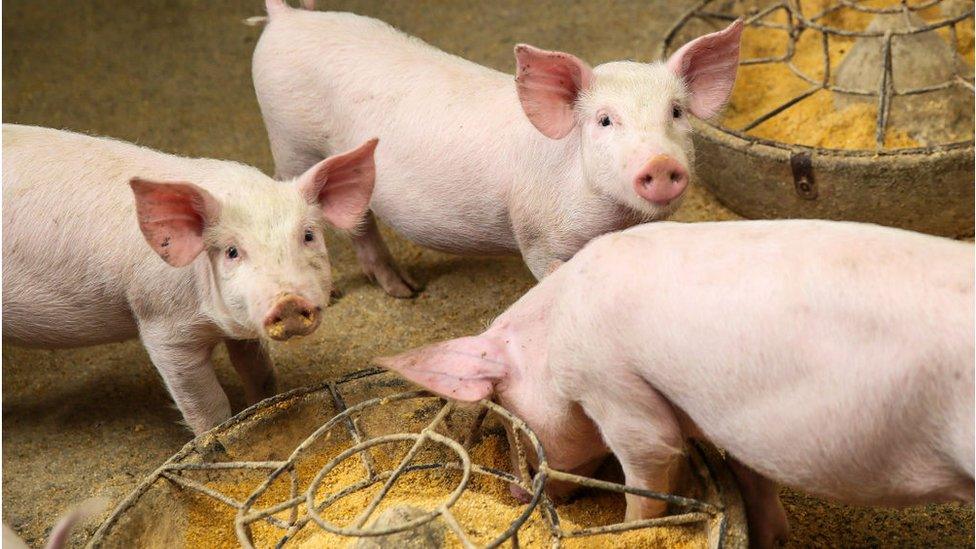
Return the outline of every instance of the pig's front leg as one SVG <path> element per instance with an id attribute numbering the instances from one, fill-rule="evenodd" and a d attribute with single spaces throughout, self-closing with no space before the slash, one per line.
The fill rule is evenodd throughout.
<path id="1" fill-rule="evenodd" d="M 785 511 L 779 498 L 779 490 L 776 484 L 729 455 L 727 461 L 738 483 L 746 510 L 751 547 L 770 548 L 785 543 L 789 535 L 789 526 Z"/>
<path id="2" fill-rule="evenodd" d="M 585 411 L 597 424 L 607 444 L 620 461 L 628 486 L 664 493 L 673 493 L 679 490 L 687 473 L 684 437 L 670 404 L 641 378 L 631 383 L 622 394 L 602 394 L 599 402 L 583 403 Z M 627 494 L 626 522 L 661 516 L 667 511 L 667 505 L 664 501 Z"/>
<path id="3" fill-rule="evenodd" d="M 165 328 L 158 329 L 154 326 L 141 326 L 140 333 L 143 343 L 182 415 L 186 423 L 195 435 L 199 435 L 231 417 L 231 409 L 228 397 L 219 383 L 211 362 L 211 356 L 214 344 L 188 341 L 175 337 Z"/>
<path id="4" fill-rule="evenodd" d="M 237 372 L 243 384 L 246 402 L 250 405 L 277 394 L 277 378 L 272 361 L 265 346 L 258 340 L 229 340 L 225 342 L 231 364 Z"/>
<path id="5" fill-rule="evenodd" d="M 407 274 L 396 266 L 392 257 L 382 238 L 372 212 L 367 212 L 360 231 L 352 236 L 353 245 L 359 262 L 364 273 L 370 280 L 378 283 L 389 295 L 399 298 L 407 298 L 414 297 L 420 288 Z"/>
<path id="6" fill-rule="evenodd" d="M 552 249 L 544 239 L 538 239 L 521 245 L 521 252 L 525 263 L 537 280 L 540 280 L 554 271 L 565 262 L 554 253 Z"/>

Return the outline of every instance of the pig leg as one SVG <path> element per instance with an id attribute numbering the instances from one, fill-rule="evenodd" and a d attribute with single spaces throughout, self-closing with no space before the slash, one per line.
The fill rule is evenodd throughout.
<path id="1" fill-rule="evenodd" d="M 599 402 L 583 403 L 585 411 L 599 426 L 606 443 L 618 458 L 621 464 L 627 485 L 657 492 L 672 493 L 678 488 L 686 469 L 684 437 L 671 405 L 655 390 L 641 379 L 618 388 L 625 392 L 623 399 L 616 395 L 602 395 Z M 630 521 L 660 516 L 666 512 L 668 503 L 627 493 L 627 507 L 625 520 Z"/>
<path id="2" fill-rule="evenodd" d="M 225 343 L 231 363 L 237 372 L 243 384 L 247 404 L 252 405 L 264 399 L 277 394 L 277 379 L 273 364 L 265 346 L 259 340 L 226 340 Z"/>
<path id="3" fill-rule="evenodd" d="M 353 246 L 362 269 L 367 278 L 378 283 L 389 295 L 399 298 L 407 298 L 415 296 L 420 287 L 403 271 L 396 266 L 389 251 L 382 238 L 372 212 L 367 212 L 360 231 L 352 236 Z"/>
<path id="4" fill-rule="evenodd" d="M 273 124 L 267 124 L 268 133 L 271 150 L 275 166 L 275 180 L 286 180 L 298 177 L 326 157 L 319 152 L 310 149 L 306 146 L 297 146 L 292 144 L 290 140 L 277 130 L 277 126 Z"/>
<path id="5" fill-rule="evenodd" d="M 730 456 L 727 461 L 738 482 L 746 510 L 751 547 L 766 548 L 774 547 L 785 542 L 789 535 L 789 527 L 785 511 L 779 499 L 779 491 L 776 484 Z"/>
<path id="6" fill-rule="evenodd" d="M 199 435 L 229 418 L 231 414 L 230 404 L 225 392 L 219 383 L 211 362 L 212 344 L 197 342 L 176 341 L 166 333 L 159 334 L 151 327 L 142 326 L 140 330 L 142 340 L 154 365 L 158 370 L 184 419 L 195 435 Z"/>
<path id="7" fill-rule="evenodd" d="M 549 246 L 545 243 L 543 239 L 537 239 L 520 246 L 524 262 L 536 279 L 540 280 L 557 269 L 564 262 L 554 255 Z"/>

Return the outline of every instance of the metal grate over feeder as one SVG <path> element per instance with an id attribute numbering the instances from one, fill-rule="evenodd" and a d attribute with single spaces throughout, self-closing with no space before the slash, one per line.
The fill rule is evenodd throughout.
<path id="1" fill-rule="evenodd" d="M 682 17 L 665 38 L 661 52 L 666 56 L 690 38 L 720 29 L 736 18 L 744 18 L 743 53 L 733 107 L 756 98 L 758 108 L 747 116 L 729 116 L 713 121 L 694 120 L 700 180 L 733 211 L 750 218 L 821 218 L 872 222 L 954 237 L 973 235 L 974 195 L 972 26 L 974 11 L 972 2 L 951 0 L 704 0 Z M 872 106 L 871 119 L 850 119 L 845 131 L 861 125 L 874 139 L 851 147 L 810 143 L 817 119 L 771 136 L 762 129 L 773 127 L 827 94 L 838 112 L 851 105 Z M 782 82 L 760 82 L 750 73 L 759 67 L 775 68 L 797 83 L 789 93 L 760 105 L 762 93 L 746 94 L 744 84 L 774 87 Z M 748 41 L 757 39 L 780 42 L 776 51 L 749 56 Z M 801 67 L 798 43 L 806 46 L 804 60 L 815 57 L 818 63 Z M 858 21 L 863 24 L 839 24 L 833 21 Z M 959 53 L 966 46 L 967 59 Z M 896 131 L 903 139 L 892 139 Z"/>
<path id="2" fill-rule="evenodd" d="M 690 453 L 695 498 L 650 492 L 607 481 L 573 475 L 550 468 L 537 438 L 523 422 L 493 402 L 483 401 L 474 406 L 460 405 L 411 388 L 390 373 L 370 368 L 315 388 L 299 389 L 257 404 L 186 446 L 140 484 L 97 531 L 89 547 L 210 547 L 238 545 L 242 547 L 441 547 L 561 547 L 588 540 L 606 547 L 625 536 L 677 527 L 699 536 L 697 546 L 744 547 L 748 538 L 739 493 L 719 454 L 712 448 L 695 445 Z M 564 507 L 543 494 L 547 483 L 554 480 L 579 484 L 592 494 L 598 491 L 622 501 L 624 492 L 669 502 L 670 513 L 664 517 L 628 523 L 617 522 L 575 527 Z M 506 487 L 515 484 L 532 496 L 528 504 L 512 504 L 511 517 L 493 529 L 485 527 L 489 517 L 466 512 L 478 520 L 464 522 L 458 510 L 476 488 L 486 490 L 489 482 Z M 476 451 L 488 437 L 504 436 L 504 428 L 523 435 L 511 437 L 520 471 L 518 475 L 509 464 L 484 464 Z M 389 499 L 425 489 L 426 483 L 449 479 L 438 499 L 425 509 L 387 505 Z M 331 475 L 351 464 L 363 472 L 356 480 L 337 484 Z M 337 506 L 348 505 L 353 501 L 351 517 L 341 525 L 328 514 Z M 526 457 L 526 447 L 538 456 L 538 468 L 531 474 Z M 214 510 L 199 513 L 202 502 Z"/>

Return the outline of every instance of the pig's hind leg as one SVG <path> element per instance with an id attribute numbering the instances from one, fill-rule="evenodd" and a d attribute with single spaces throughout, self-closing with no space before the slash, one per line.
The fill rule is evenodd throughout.
<path id="1" fill-rule="evenodd" d="M 156 331 L 153 326 L 140 326 L 140 336 L 154 365 L 157 369 L 184 419 L 195 435 L 199 435 L 221 423 L 231 416 L 231 409 L 228 397 L 219 383 L 211 362 L 211 355 L 214 344 L 181 341 L 175 338 L 164 329 Z"/>
<path id="2" fill-rule="evenodd" d="M 264 399 L 277 394 L 277 378 L 272 361 L 265 346 L 259 340 L 226 340 L 225 343 L 230 361 L 241 379 L 244 389 L 247 404 L 252 405 Z"/>
<path id="3" fill-rule="evenodd" d="M 403 271 L 397 267 L 381 235 L 373 214 L 368 210 L 359 231 L 352 235 L 352 240 L 356 254 L 364 274 L 369 279 L 379 284 L 389 295 L 399 298 L 407 298 L 414 297 L 421 287 L 415 282 Z"/>

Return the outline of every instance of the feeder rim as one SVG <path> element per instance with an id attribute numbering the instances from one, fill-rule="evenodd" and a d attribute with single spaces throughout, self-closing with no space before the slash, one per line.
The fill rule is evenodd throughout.
<path id="1" fill-rule="evenodd" d="M 735 143 L 747 148 L 753 145 L 763 145 L 789 153 L 802 152 L 812 153 L 818 156 L 829 156 L 841 158 L 872 157 L 918 157 L 925 158 L 934 154 L 960 151 L 971 154 L 976 144 L 976 138 L 969 140 L 931 146 L 893 149 L 844 149 L 812 146 L 783 142 L 752 135 L 745 132 L 724 127 L 711 120 L 690 116 L 696 130 L 711 137 L 726 141 L 735 141 L 730 138 L 738 138 L 746 143 Z M 697 4 L 685 12 L 669 30 L 658 48 L 658 59 L 665 59 L 677 35 L 693 17 L 700 17 L 699 11 L 714 0 L 700 0 Z M 973 16 L 975 10 L 969 10 L 961 17 L 951 19 L 955 22 Z M 810 27 L 823 32 L 835 32 L 828 28 Z M 947 20 L 939 22 L 943 26 L 948 25 Z M 917 28 L 911 32 L 920 32 Z M 719 14 L 708 14 L 714 16 Z"/>

